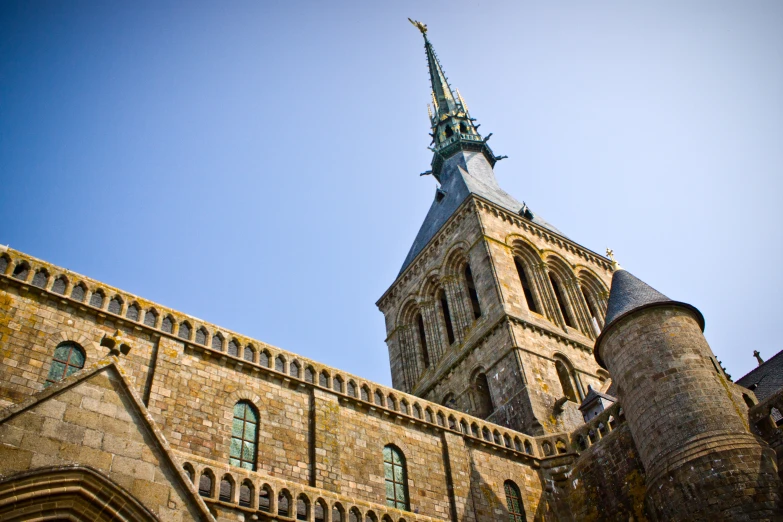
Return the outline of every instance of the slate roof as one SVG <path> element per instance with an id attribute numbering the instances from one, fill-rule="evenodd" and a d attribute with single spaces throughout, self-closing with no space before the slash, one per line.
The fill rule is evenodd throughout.
<path id="1" fill-rule="evenodd" d="M 472 152 L 462 151 L 447 159 L 443 166 L 440 174 L 441 184 L 439 191 L 446 194 L 440 198 L 436 196 L 407 255 L 400 271 L 401 274 L 423 249 L 470 194 L 475 194 L 512 212 L 518 213 L 524 205 L 500 188 L 495 177 L 494 170 L 481 152 Z M 559 235 L 565 237 L 562 233 L 537 215 L 533 214 L 531 221 Z"/>
<path id="2" fill-rule="evenodd" d="M 669 298 L 651 287 L 624 269 L 619 269 L 613 273 L 609 300 L 604 324 L 607 326 L 621 316 L 633 310 L 649 304 L 671 302 Z"/>
<path id="3" fill-rule="evenodd" d="M 764 400 L 775 393 L 783 387 L 783 350 L 782 350 L 759 366 L 751 371 L 747 374 L 736 381 L 736 383 L 753 391 L 760 402 Z"/>
<path id="4" fill-rule="evenodd" d="M 613 402 L 617 402 L 617 398 L 607 394 L 594 390 L 592 386 L 588 385 L 588 394 L 587 394 L 579 407 L 579 410 L 582 410 L 588 407 L 595 399 L 599 398 L 603 398 L 609 401 Z"/>

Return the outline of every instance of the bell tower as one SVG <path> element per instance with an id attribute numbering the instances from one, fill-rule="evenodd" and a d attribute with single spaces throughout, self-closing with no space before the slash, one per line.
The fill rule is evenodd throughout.
<path id="1" fill-rule="evenodd" d="M 433 202 L 396 279 L 376 304 L 385 316 L 393 385 L 398 389 L 533 435 L 572 429 L 583 423 L 578 407 L 590 386 L 605 391 L 610 376 L 594 362 L 593 345 L 603 323 L 613 262 L 571 240 L 527 206 L 504 191 L 497 182 L 493 168 L 500 159 L 487 144 L 491 134 L 483 137 L 462 96 L 452 89 L 422 23 L 411 21 L 422 32 L 430 80 L 432 105 L 428 107 L 431 130 L 432 167 L 427 172 L 437 183 Z"/>

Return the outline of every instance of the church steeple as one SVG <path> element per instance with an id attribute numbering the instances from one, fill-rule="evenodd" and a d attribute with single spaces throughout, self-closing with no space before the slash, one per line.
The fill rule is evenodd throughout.
<path id="1" fill-rule="evenodd" d="M 431 173 L 440 181 L 440 172 L 444 161 L 457 152 L 463 150 L 467 151 L 482 152 L 492 166 L 501 158 L 494 155 L 487 142 L 491 134 L 485 139 L 479 134 L 474 119 L 470 116 L 467 106 L 458 90 L 455 96 L 432 45 L 427 36 L 427 25 L 408 18 L 410 22 L 420 30 L 423 35 L 432 91 L 432 109 L 428 110 L 432 132 L 431 149 L 434 153 Z"/>

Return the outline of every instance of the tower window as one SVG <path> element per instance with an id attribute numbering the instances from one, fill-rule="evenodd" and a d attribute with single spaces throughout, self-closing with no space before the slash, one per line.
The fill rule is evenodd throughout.
<path id="1" fill-rule="evenodd" d="M 504 487 L 509 517 L 509 522 L 524 522 L 526 519 L 524 510 L 521 499 L 520 491 L 514 482 L 509 480 L 504 483 Z"/>
<path id="2" fill-rule="evenodd" d="M 57 382 L 83 368 L 85 361 L 85 354 L 81 347 L 75 343 L 71 342 L 64 342 L 59 344 L 55 350 L 51 366 L 44 386 L 48 386 Z"/>
<path id="3" fill-rule="evenodd" d="M 468 129 L 465 123 L 461 121 L 460 126 L 460 132 L 464 134 L 466 134 L 468 133 Z"/>
<path id="4" fill-rule="evenodd" d="M 234 408 L 232 427 L 232 436 L 230 450 L 230 465 L 239 467 L 250 470 L 255 470 L 255 461 L 257 438 L 258 415 L 254 406 L 247 401 L 239 401 Z"/>
<path id="5" fill-rule="evenodd" d="M 417 324 L 418 328 L 421 350 L 425 368 L 429 367 L 430 363 L 427 344 L 425 328 L 422 316 L 419 312 L 416 317 Z"/>
<path id="6" fill-rule="evenodd" d="M 515 265 L 517 270 L 519 279 L 521 283 L 525 299 L 529 310 L 536 313 L 540 313 L 535 301 L 526 271 L 526 268 L 518 258 L 514 258 Z"/>
<path id="7" fill-rule="evenodd" d="M 464 273 L 467 286 L 468 293 L 472 308 L 475 320 L 481 316 L 481 310 L 480 306 L 477 292 L 472 274 L 472 272 L 469 264 L 466 264 Z"/>
<path id="8" fill-rule="evenodd" d="M 580 288 L 592 318 L 599 327 L 601 326 L 601 317 L 598 311 L 594 301 L 591 297 L 592 297 L 590 291 L 586 289 L 584 285 L 580 285 Z"/>
<path id="9" fill-rule="evenodd" d="M 477 411 L 476 416 L 483 418 L 488 417 L 493 412 L 494 408 L 489 388 L 488 380 L 485 373 L 479 373 L 476 377 L 474 383 L 474 395 Z"/>
<path id="10" fill-rule="evenodd" d="M 563 390 L 564 396 L 573 402 L 577 402 L 577 397 L 572 380 L 571 371 L 564 361 L 558 359 L 555 362 L 555 368 Z"/>
<path id="11" fill-rule="evenodd" d="M 396 447 L 390 445 L 383 448 L 384 471 L 386 495 L 386 502 L 388 506 L 404 510 L 409 510 L 408 503 L 407 478 L 406 467 L 403 455 Z"/>
<path id="12" fill-rule="evenodd" d="M 445 136 L 446 138 L 450 138 L 454 133 L 450 125 L 446 125 L 444 131 Z"/>
<path id="13" fill-rule="evenodd" d="M 568 326 L 574 328 L 573 322 L 570 317 L 565 306 L 565 300 L 560 287 L 556 278 L 550 272 L 549 276 L 554 292 L 557 303 L 566 324 Z"/>
<path id="14" fill-rule="evenodd" d="M 445 292 L 442 292 L 440 296 L 440 303 L 447 334 L 449 345 L 453 344 L 455 340 L 454 332 L 447 298 Z"/>

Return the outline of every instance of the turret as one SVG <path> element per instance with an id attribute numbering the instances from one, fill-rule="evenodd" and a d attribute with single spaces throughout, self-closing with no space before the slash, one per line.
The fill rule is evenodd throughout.
<path id="1" fill-rule="evenodd" d="M 635 443 L 645 467 L 647 485 L 646 502 L 651 515 L 657 520 L 777 520 L 783 517 L 781 506 L 781 483 L 777 473 L 774 452 L 750 433 L 747 418 L 747 409 L 720 367 L 703 335 L 704 321 L 702 314 L 693 306 L 669 299 L 623 269 L 618 269 L 613 276 L 604 329 L 596 342 L 595 357 L 599 364 L 608 369 L 619 389 L 619 397 Z"/>

